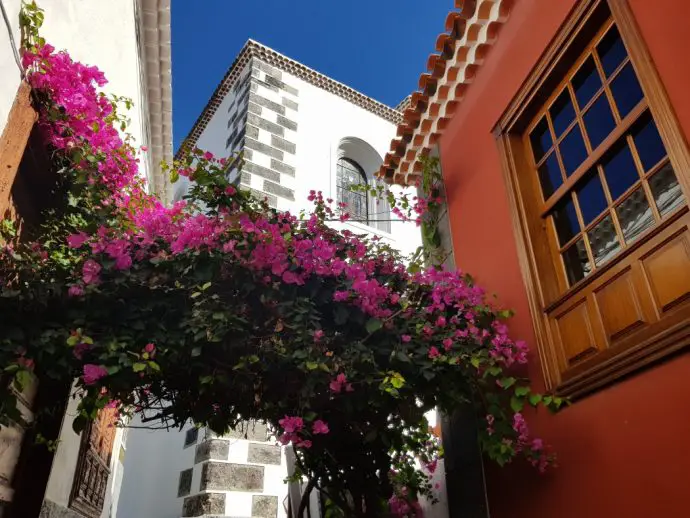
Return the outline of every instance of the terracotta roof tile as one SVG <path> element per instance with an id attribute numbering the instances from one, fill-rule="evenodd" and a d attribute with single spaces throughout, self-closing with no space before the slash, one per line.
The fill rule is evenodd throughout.
<path id="1" fill-rule="evenodd" d="M 507 19 L 514 0 L 455 0 L 456 10 L 451 11 L 445 19 L 445 32 L 439 35 L 435 43 L 436 53 L 430 55 L 427 61 L 427 71 L 419 76 L 419 90 L 411 95 L 409 107 L 405 112 L 397 130 L 397 138 L 391 144 L 391 152 L 387 154 L 378 174 L 387 181 L 402 184 L 413 184 L 422 170 L 420 158 L 429 154 L 441 137 L 497 37 L 501 27 Z"/>

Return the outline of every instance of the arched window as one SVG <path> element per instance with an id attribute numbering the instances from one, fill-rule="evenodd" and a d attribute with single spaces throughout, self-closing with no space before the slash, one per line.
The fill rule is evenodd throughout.
<path id="1" fill-rule="evenodd" d="M 348 205 L 342 210 L 349 214 L 351 220 L 357 221 L 366 224 L 369 222 L 369 209 L 368 194 L 365 189 L 368 184 L 366 174 L 360 165 L 353 160 L 342 157 L 337 161 L 337 199 L 338 203 L 344 203 Z M 359 189 L 354 187 L 359 185 Z"/>

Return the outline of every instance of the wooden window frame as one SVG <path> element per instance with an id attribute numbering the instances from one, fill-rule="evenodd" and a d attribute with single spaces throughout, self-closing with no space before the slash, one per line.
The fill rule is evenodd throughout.
<path id="1" fill-rule="evenodd" d="M 625 275 L 634 261 L 647 256 L 687 231 L 690 214 L 687 204 L 690 200 L 690 153 L 682 130 L 638 27 L 627 0 L 580 0 L 508 107 L 494 131 L 501 159 L 520 265 L 527 294 L 544 378 L 547 390 L 570 397 L 582 396 L 665 357 L 690 344 L 690 305 L 674 307 L 674 313 L 659 325 L 639 332 L 635 340 L 616 348 L 599 349 L 598 359 L 582 369 L 563 368 L 563 361 L 554 345 L 556 331 L 548 318 L 559 318 L 548 312 L 561 305 L 569 311 L 585 302 L 579 295 L 597 279 L 602 280 L 602 287 Z M 586 50 L 588 41 L 597 33 L 608 18 L 612 18 L 626 47 L 648 106 L 667 151 L 669 159 L 685 197 L 686 205 L 648 232 L 645 237 L 630 245 L 618 255 L 570 288 L 563 285 L 563 278 L 556 270 L 546 221 L 534 201 L 539 184 L 524 142 L 528 124 L 532 123 L 536 109 L 555 93 L 559 75 L 572 68 L 573 62 L 567 65 L 568 58 L 578 57 Z M 669 236 L 650 250 L 651 242 L 662 233 Z M 598 339 L 609 340 L 588 329 L 587 333 L 594 344 Z M 655 312 L 654 308 L 644 307 L 644 311 Z"/>
<path id="2" fill-rule="evenodd" d="M 11 192 L 32 130 L 38 118 L 37 114 L 31 103 L 31 88 L 28 83 L 22 81 L 8 116 L 7 122 L 0 138 L 0 218 L 7 216 L 13 216 L 12 207 Z"/>

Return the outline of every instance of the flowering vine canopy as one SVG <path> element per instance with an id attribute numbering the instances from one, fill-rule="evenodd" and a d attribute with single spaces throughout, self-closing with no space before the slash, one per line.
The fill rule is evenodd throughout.
<path id="1" fill-rule="evenodd" d="M 146 421 L 178 428 L 191 421 L 221 434 L 250 420 L 267 422 L 282 444 L 291 444 L 297 455 L 297 477 L 304 477 L 325 495 L 335 511 L 348 516 L 421 516 L 417 497 L 435 498 L 429 480 L 440 451 L 424 416 L 430 408 L 450 412 L 459 405 L 472 405 L 486 425 L 479 436 L 487 456 L 502 464 L 520 456 L 543 470 L 552 459 L 539 439 L 531 437 L 521 412 L 525 404 L 559 407 L 561 399 L 533 394 L 524 381 L 509 374 L 514 365 L 527 362 L 526 344 L 509 338 L 505 312 L 493 308 L 468 276 L 438 268 L 411 268 L 392 250 L 376 240 L 331 228 L 325 222 L 334 212 L 320 193 L 311 192 L 315 210 L 305 218 L 274 210 L 232 185 L 227 174 L 231 161 L 197 149 L 171 168 L 172 176 L 189 176 L 193 186 L 186 200 L 168 207 L 148 192 L 138 172 L 139 160 L 121 110 L 124 99 L 108 97 L 98 89 L 107 82 L 98 68 L 82 65 L 38 38 L 41 11 L 30 3 L 21 15 L 27 36 L 22 56 L 43 132 L 57 172 L 55 207 L 46 212 L 44 225 L 30 240 L 7 221 L 2 224 L 4 244 L 0 253 L 0 354 L 5 384 L 26 385 L 33 375 L 69 384 L 75 379 L 81 400 L 74 426 L 78 431 L 104 407 L 114 407 L 124 414 L 140 413 Z M 396 206 L 424 220 L 428 207 L 440 202 L 436 193 L 418 200 L 396 200 Z M 19 420 L 13 390 L 1 393 L 0 421 L 5 424 Z"/>

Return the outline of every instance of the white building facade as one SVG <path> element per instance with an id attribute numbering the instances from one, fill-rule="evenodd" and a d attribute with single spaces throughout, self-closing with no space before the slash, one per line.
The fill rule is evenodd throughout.
<path id="1" fill-rule="evenodd" d="M 322 191 L 325 197 L 347 202 L 352 221 L 332 224 L 359 234 L 376 235 L 405 254 L 413 253 L 422 242 L 416 224 L 397 220 L 388 206 L 351 189 L 350 184 L 376 185 L 374 174 L 380 167 L 402 116 L 400 112 L 250 39 L 244 47 L 219 85 L 178 152 L 178 159 L 195 146 L 218 157 L 232 157 L 241 152 L 244 160 L 239 180 L 240 186 L 268 199 L 270 206 L 297 214 L 314 206 L 307 199 L 311 190 Z M 275 441 L 267 441 L 266 427 L 258 423 L 223 438 L 189 426 L 180 433 L 133 429 L 129 433 L 124 482 L 117 514 L 122 518 L 169 518 L 210 515 L 243 518 L 283 518 L 287 517 L 288 487 L 283 481 L 288 474 L 288 458 Z M 190 183 L 185 177 L 173 186 L 175 199 L 180 199 L 189 191 Z"/>
<path id="2" fill-rule="evenodd" d="M 73 59 L 101 68 L 110 82 L 104 89 L 107 93 L 132 98 L 135 107 L 127 113 L 132 122 L 128 129 L 137 144 L 148 147 L 149 151 L 141 155 L 140 172 L 147 179 L 150 190 L 165 199 L 170 197 L 167 179 L 163 177 L 160 165 L 161 160 L 172 161 L 172 114 L 170 34 L 170 0 L 38 0 L 39 7 L 44 8 L 45 22 L 40 31 L 42 36 L 59 50 L 66 49 Z M 110 449 L 97 461 L 90 451 L 87 433 L 77 434 L 71 429 L 77 403 L 70 398 L 59 431 L 59 440 L 43 496 L 41 517 L 61 516 L 65 518 L 114 516 L 121 485 L 125 452 L 124 435 L 121 429 L 107 434 Z M 0 0 L 3 16 L 0 21 L 0 143 L 16 143 L 18 131 L 13 125 L 20 103 L 28 101 L 21 67 L 16 58 L 21 41 L 19 19 L 21 0 Z M 14 487 L 21 462 L 23 431 L 18 427 L 0 427 L 0 517 L 8 512 L 13 516 Z M 9 171 L 2 153 L 4 149 L 0 144 L 0 161 L 3 165 L 3 176 L 0 181 L 0 205 L 12 205 L 12 182 L 4 181 L 10 173 L 16 174 L 16 169 Z M 85 466 L 87 462 L 97 462 L 100 467 L 95 491 L 83 492 L 89 484 Z M 33 417 L 33 405 L 37 387 L 33 386 L 21 399 L 22 411 L 30 421 Z"/>

